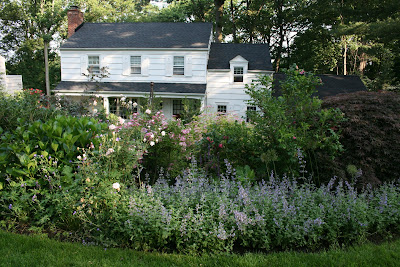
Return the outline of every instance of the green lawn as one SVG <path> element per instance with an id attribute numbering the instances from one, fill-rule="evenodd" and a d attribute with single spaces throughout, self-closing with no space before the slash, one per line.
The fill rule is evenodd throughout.
<path id="1" fill-rule="evenodd" d="M 266 254 L 224 255 L 200 256 L 191 256 L 175 254 L 147 253 L 121 249 L 109 249 L 105 250 L 101 247 L 85 246 L 78 244 L 60 242 L 40 236 L 26 236 L 0 231 L 0 266 L 220 266 L 336 266 L 400 266 L 400 240 L 378 245 L 368 244 L 343 250 L 335 250 L 319 253 L 297 253 L 291 252 Z"/>

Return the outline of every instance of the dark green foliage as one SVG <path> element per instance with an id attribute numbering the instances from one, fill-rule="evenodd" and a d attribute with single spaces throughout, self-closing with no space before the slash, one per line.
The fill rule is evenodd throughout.
<path id="1" fill-rule="evenodd" d="M 334 109 L 321 109 L 321 100 L 312 96 L 320 82 L 319 78 L 302 70 L 293 67 L 286 71 L 287 78 L 281 84 L 282 96 L 274 97 L 270 88 L 271 84 L 269 77 L 265 76 L 260 78 L 261 85 L 253 84 L 247 88 L 247 93 L 251 98 L 249 104 L 258 108 L 259 112 L 249 112 L 249 116 L 254 125 L 257 146 L 257 152 L 268 173 L 272 170 L 276 173 L 291 173 L 297 175 L 299 170 L 304 174 L 305 164 L 314 175 L 314 180 L 319 181 L 318 159 L 313 155 L 318 150 L 332 160 L 341 147 L 335 125 L 342 119 L 341 111 Z"/>
<path id="2" fill-rule="evenodd" d="M 48 97 L 43 95 L 42 90 L 30 88 L 22 91 L 19 95 L 13 96 L 7 96 L 2 92 L 0 90 L 0 127 L 5 131 L 13 131 L 19 126 L 25 126 L 37 120 L 45 121 L 58 115 L 64 115 L 69 114 L 75 116 L 85 115 L 87 111 L 81 103 L 75 102 L 63 97 L 53 96 Z"/>
<path id="3" fill-rule="evenodd" d="M 345 172 L 349 165 L 353 165 L 358 169 L 362 169 L 361 184 L 371 183 L 376 184 L 399 178 L 400 176 L 400 95 L 396 93 L 384 92 L 360 92 L 328 98 L 324 102 L 322 107 L 329 108 L 340 108 L 347 119 L 339 125 L 342 133 L 340 140 L 345 149 L 342 155 L 338 157 L 335 166 L 327 166 L 331 172 L 340 171 L 341 175 L 351 178 L 349 171 Z"/>
<path id="4" fill-rule="evenodd" d="M 10 176 L 15 180 L 44 179 L 40 161 L 44 158 L 52 162 L 61 173 L 65 165 L 71 165 L 70 163 L 77 160 L 77 156 L 83 153 L 79 148 L 88 148 L 90 145 L 94 147 L 99 145 L 99 139 L 94 137 L 104 132 L 107 128 L 107 124 L 103 123 L 99 123 L 94 119 L 87 117 L 76 118 L 76 117 L 57 116 L 48 120 L 44 123 L 38 121 L 25 125 L 23 119 L 18 119 L 20 126 L 13 131 L 4 133 L 1 137 L 2 141 L 0 145 L 0 182 L 4 182 L 6 177 Z"/>

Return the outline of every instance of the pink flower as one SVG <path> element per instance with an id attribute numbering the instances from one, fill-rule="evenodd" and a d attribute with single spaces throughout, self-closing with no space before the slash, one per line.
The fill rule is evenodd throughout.
<path id="1" fill-rule="evenodd" d="M 219 145 L 219 148 L 223 148 L 223 144 L 221 142 Z"/>
<path id="2" fill-rule="evenodd" d="M 295 135 L 294 137 L 293 135 L 293 139 L 296 139 Z"/>
<path id="3" fill-rule="evenodd" d="M 302 75 L 306 72 L 303 70 L 302 70 L 298 73 L 301 75 Z"/>

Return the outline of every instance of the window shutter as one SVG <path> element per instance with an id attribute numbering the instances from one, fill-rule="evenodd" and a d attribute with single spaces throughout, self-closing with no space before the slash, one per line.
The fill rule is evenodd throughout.
<path id="1" fill-rule="evenodd" d="M 123 55 L 122 62 L 123 60 L 122 65 L 122 75 L 126 75 L 124 76 L 130 75 L 130 55 Z"/>
<path id="2" fill-rule="evenodd" d="M 166 60 L 165 65 L 166 69 L 165 70 L 165 76 L 172 76 L 173 72 L 173 57 L 171 56 L 167 56 L 165 60 Z"/>
<path id="3" fill-rule="evenodd" d="M 86 55 L 81 55 L 81 75 L 86 75 L 90 74 L 88 72 L 88 56 Z"/>
<path id="4" fill-rule="evenodd" d="M 185 68 L 184 72 L 185 76 L 190 77 L 192 76 L 192 57 L 190 56 L 186 56 L 185 59 L 185 64 L 184 66 Z"/>
<path id="5" fill-rule="evenodd" d="M 145 56 L 146 57 L 142 57 L 142 62 L 141 67 L 143 77 L 144 76 L 149 76 L 149 65 L 150 61 L 149 57 Z"/>

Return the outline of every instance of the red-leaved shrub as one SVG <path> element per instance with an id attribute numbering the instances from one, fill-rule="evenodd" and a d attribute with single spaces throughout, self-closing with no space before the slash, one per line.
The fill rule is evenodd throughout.
<path id="1" fill-rule="evenodd" d="M 331 173 L 337 172 L 337 176 L 346 176 L 350 178 L 355 175 L 351 170 L 356 168 L 362 170 L 362 174 L 358 181 L 362 184 L 370 183 L 374 185 L 400 178 L 400 94 L 391 92 L 356 92 L 358 93 L 344 94 L 325 99 L 322 106 L 325 108 L 331 107 L 340 109 L 345 115 L 347 121 L 341 123 L 340 128 L 342 132 L 341 141 L 345 150 L 336 160 L 335 164 L 330 167 Z"/>

